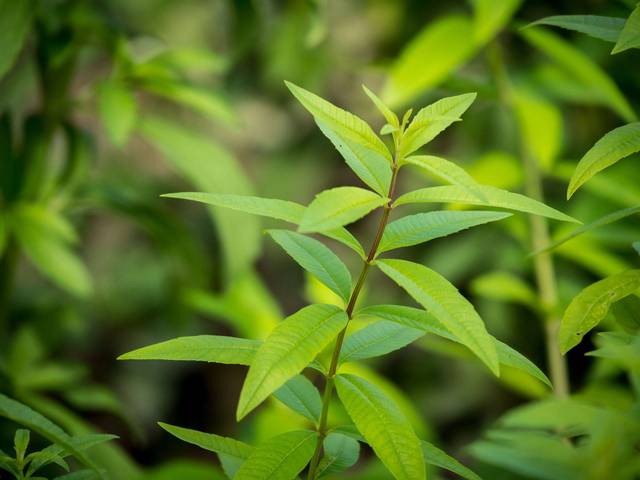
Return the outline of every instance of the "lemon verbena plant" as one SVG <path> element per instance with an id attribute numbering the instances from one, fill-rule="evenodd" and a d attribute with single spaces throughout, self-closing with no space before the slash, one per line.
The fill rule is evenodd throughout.
<path id="1" fill-rule="evenodd" d="M 386 256 L 390 252 L 511 216 L 506 210 L 524 212 L 563 221 L 574 221 L 571 217 L 526 196 L 480 184 L 456 164 L 441 157 L 416 153 L 458 119 L 477 98 L 473 93 L 444 98 L 420 110 L 412 119 L 411 109 L 400 119 L 372 91 L 364 90 L 387 121 L 380 133 L 391 138 L 392 151 L 364 120 L 291 83 L 286 84 L 366 187 L 343 186 L 323 191 L 307 206 L 285 200 L 212 193 L 181 193 L 166 195 L 280 220 L 297 226 L 297 230 L 268 230 L 270 235 L 298 264 L 343 299 L 342 306 L 312 303 L 286 318 L 263 340 L 208 335 L 177 338 L 127 353 L 121 359 L 192 360 L 249 366 L 236 410 L 239 422 L 272 395 L 292 410 L 308 419 L 310 429 L 283 433 L 255 446 L 217 435 L 164 424 L 162 428 L 181 439 L 217 453 L 227 475 L 236 479 L 294 479 L 301 473 L 309 479 L 338 475 L 358 462 L 360 443 L 367 444 L 396 479 L 425 479 L 428 464 L 447 469 L 471 480 L 479 476 L 432 444 L 419 439 L 401 408 L 387 395 L 382 387 L 344 367 L 349 363 L 387 354 L 403 347 L 427 333 L 466 346 L 497 377 L 503 366 L 523 370 L 541 382 L 550 383 L 544 373 L 525 357 L 491 335 L 471 303 L 447 279 L 425 265 Z M 407 292 L 422 308 L 400 305 L 360 305 L 359 300 L 371 269 L 377 269 Z M 445 185 L 427 187 L 406 193 L 398 192 L 398 178 L 409 168 L 422 169 Z M 327 237 L 345 245 L 361 258 L 361 268 L 354 283 L 346 265 L 329 247 L 309 234 Z M 380 217 L 368 250 L 344 227 L 370 214 Z M 412 204 L 452 204 L 487 207 L 491 210 L 438 210 L 401 216 L 402 207 Z M 331 425 L 329 411 L 336 394 L 352 424 Z M 361 328 L 349 328 L 357 322 Z"/>

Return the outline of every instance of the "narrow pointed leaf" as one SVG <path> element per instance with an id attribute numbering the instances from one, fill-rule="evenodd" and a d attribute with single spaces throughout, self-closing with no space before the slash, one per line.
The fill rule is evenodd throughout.
<path id="1" fill-rule="evenodd" d="M 507 24 L 523 1 L 521 0 L 504 0 L 497 2 L 490 0 L 471 0 L 470 2 L 474 10 L 474 31 L 477 44 L 482 45 L 493 37 Z"/>
<path id="2" fill-rule="evenodd" d="M 543 25 L 554 26 L 586 34 L 605 41 L 616 43 L 623 28 L 625 23 L 625 19 L 614 17 L 591 15 L 557 15 L 543 18 L 530 24 L 530 26 Z"/>
<path id="3" fill-rule="evenodd" d="M 322 400 L 319 392 L 312 382 L 303 375 L 296 375 L 288 381 L 274 393 L 275 397 L 294 411 L 300 414 L 315 423 L 319 422 L 322 405 Z"/>
<path id="4" fill-rule="evenodd" d="M 379 321 L 366 326 L 348 336 L 344 342 L 340 354 L 340 362 L 346 362 L 381 356 L 400 349 L 413 342 L 424 335 L 424 331 L 400 325 L 394 322 L 386 321 Z"/>
<path id="5" fill-rule="evenodd" d="M 327 247 L 317 240 L 298 233 L 284 230 L 269 230 L 269 234 L 291 257 L 305 269 L 317 277 L 320 281 L 347 302 L 351 293 L 352 281 L 349 271 L 342 261 Z"/>
<path id="6" fill-rule="evenodd" d="M 370 90 L 364 85 L 361 85 L 365 93 L 371 100 L 379 111 L 384 117 L 390 126 L 397 128 L 401 125 L 397 116 L 376 94 Z"/>
<path id="7" fill-rule="evenodd" d="M 427 155 L 417 155 L 405 158 L 404 163 L 411 164 L 419 167 L 427 172 L 431 175 L 451 185 L 457 185 L 467 190 L 481 199 L 483 198 L 480 186 L 466 171 L 452 162 L 440 157 Z"/>
<path id="8" fill-rule="evenodd" d="M 320 192 L 306 209 L 298 230 L 302 232 L 320 232 L 334 229 L 356 221 L 371 211 L 385 204 L 389 200 L 370 191 L 355 187 L 338 187 Z"/>
<path id="9" fill-rule="evenodd" d="M 431 443 L 425 441 L 421 441 L 422 450 L 426 463 L 452 472 L 467 480 L 482 480 L 479 476 L 455 459 Z"/>
<path id="10" fill-rule="evenodd" d="M 208 335 L 199 335 L 174 338 L 170 340 L 140 348 L 124 354 L 117 358 L 121 360 L 160 360 L 183 361 L 197 361 L 226 364 L 250 365 L 261 344 L 261 341 L 232 337 Z"/>
<path id="11" fill-rule="evenodd" d="M 391 156 L 386 146 L 365 121 L 354 115 L 336 106 L 316 95 L 289 82 L 285 82 L 288 88 L 304 107 L 313 115 L 315 119 L 320 121 L 327 125 L 330 129 L 340 136 L 357 143 L 370 150 L 376 152 L 391 162 Z"/>
<path id="12" fill-rule="evenodd" d="M 23 46 L 28 33 L 34 8 L 30 1 L 24 0 L 0 0 L 0 44 L 2 47 L 0 50 L 0 79 L 11 68 Z"/>
<path id="13" fill-rule="evenodd" d="M 318 436 L 317 432 L 305 431 L 291 431 L 272 438 L 254 449 L 246 460 L 241 466 L 233 478 L 237 480 L 293 480 L 309 461 L 314 451 Z"/>
<path id="14" fill-rule="evenodd" d="M 618 273 L 597 282 L 585 288 L 574 298 L 565 311 L 561 324 L 559 334 L 559 343 L 562 353 L 566 353 L 580 342 L 585 334 L 595 327 L 605 317 L 613 303 L 624 298 L 640 289 L 640 270 L 636 269 Z"/>
<path id="15" fill-rule="evenodd" d="M 637 5 L 626 21 L 615 46 L 611 53 L 616 54 L 631 48 L 640 48 L 640 5 Z"/>
<path id="16" fill-rule="evenodd" d="M 205 450 L 234 457 L 240 459 L 246 459 L 250 454 L 253 449 L 253 447 L 243 442 L 231 438 L 181 427 L 159 422 L 158 425 L 170 434 L 183 441 L 197 446 Z"/>
<path id="17" fill-rule="evenodd" d="M 340 399 L 355 425 L 362 434 L 377 456 L 397 480 L 409 479 L 420 480 L 426 478 L 424 460 L 419 441 L 409 422 L 397 406 L 377 387 L 363 379 L 354 375 L 346 374 L 339 374 L 335 379 L 336 388 Z"/>
<path id="18" fill-rule="evenodd" d="M 412 262 L 401 260 L 379 260 L 375 263 L 384 273 L 404 289 L 419 303 L 436 318 L 465 345 L 481 359 L 495 375 L 499 376 L 499 360 L 492 337 L 488 333 L 481 318 L 468 300 L 462 296 L 456 288 L 443 277 L 434 271 L 424 266 Z"/>
<path id="19" fill-rule="evenodd" d="M 511 213 L 484 211 L 435 211 L 407 216 L 392 222 L 385 229 L 378 251 L 380 253 L 398 248 L 414 245 L 452 234 L 469 228 L 509 217 Z"/>
<path id="20" fill-rule="evenodd" d="M 501 208 L 529 213 L 563 221 L 579 223 L 579 221 L 559 211 L 526 196 L 486 185 L 478 187 L 487 200 L 481 200 L 458 186 L 443 186 L 423 188 L 403 195 L 394 202 L 394 206 L 415 203 L 457 203 L 488 207 Z"/>
<path id="21" fill-rule="evenodd" d="M 402 138 L 402 142 L 400 148 L 401 157 L 406 157 L 421 147 L 429 142 L 453 123 L 460 120 L 461 115 L 467 110 L 476 98 L 476 93 L 469 93 L 456 96 L 443 98 L 428 106 L 420 110 L 413 119 L 407 128 Z"/>
<path id="22" fill-rule="evenodd" d="M 236 417 L 240 420 L 256 407 L 274 391 L 310 364 L 316 356 L 331 342 L 347 323 L 346 313 L 337 307 L 328 305 L 310 305 L 288 317 L 275 328 L 258 350 L 247 375 L 240 396 Z"/>
<path id="23" fill-rule="evenodd" d="M 342 472 L 346 470 L 357 463 L 360 452 L 360 447 L 358 441 L 345 435 L 338 433 L 331 433 L 324 439 L 323 446 L 324 455 L 319 464 L 316 474 L 316 478 L 322 478 L 328 475 L 334 475 Z"/>
<path id="24" fill-rule="evenodd" d="M 567 198 L 571 198 L 577 189 L 597 173 L 614 164 L 620 160 L 634 153 L 640 151 L 640 122 L 635 122 L 615 129 L 604 135 L 583 157 L 578 164 L 571 178 L 567 192 Z"/>

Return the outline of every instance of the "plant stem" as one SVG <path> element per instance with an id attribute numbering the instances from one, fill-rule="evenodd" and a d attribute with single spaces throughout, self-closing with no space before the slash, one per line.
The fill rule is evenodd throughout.
<path id="1" fill-rule="evenodd" d="M 323 394 L 322 409 L 317 431 L 319 436 L 314 454 L 310 463 L 307 480 L 314 480 L 322 451 L 322 444 L 326 434 L 329 407 L 334 388 L 334 380 L 338 365 L 341 350 L 347 330 L 348 322 L 338 335 L 335 344 L 328 372 L 325 376 L 325 386 Z M 358 298 L 366 280 L 369 269 L 375 257 L 392 209 L 392 205 L 395 192 L 399 167 L 397 158 L 395 157 L 392 168 L 392 177 L 388 194 L 389 201 L 384 207 L 375 237 L 363 266 L 345 311 L 349 322 L 352 317 Z"/>
<path id="2" fill-rule="evenodd" d="M 560 321 L 556 312 L 558 301 L 556 275 L 553 260 L 550 253 L 545 253 L 534 256 L 534 269 L 539 297 L 541 301 L 545 331 L 547 360 L 554 392 L 557 397 L 564 398 L 569 395 L 569 384 L 567 367 L 565 359 L 561 354 L 558 344 L 558 332 Z M 496 83 L 500 100 L 509 110 L 512 117 L 516 116 L 511 83 L 505 65 L 501 48 L 499 43 L 493 42 L 490 47 L 489 54 L 489 61 Z M 525 171 L 525 194 L 534 199 L 544 203 L 544 197 L 541 174 L 537 161 L 526 146 L 521 134 L 519 137 L 520 149 Z M 549 227 L 547 219 L 541 216 L 529 215 L 531 243 L 532 248 L 535 252 L 545 247 L 550 243 L 549 236 Z"/>

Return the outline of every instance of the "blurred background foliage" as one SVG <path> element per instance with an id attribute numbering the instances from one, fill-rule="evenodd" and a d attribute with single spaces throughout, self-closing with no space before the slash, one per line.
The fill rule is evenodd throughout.
<path id="1" fill-rule="evenodd" d="M 583 13 L 627 17 L 635 1 L 490 1 L 194 0 L 28 1 L 0 0 L 0 261 L 0 391 L 32 407 L 75 435 L 99 430 L 119 435 L 121 439 L 92 449 L 94 459 L 118 479 L 223 478 L 212 459 L 162 432 L 156 420 L 256 441 L 305 423 L 274 401 L 237 429 L 232 418 L 245 369 L 216 365 L 116 362 L 119 353 L 179 335 L 218 333 L 263 338 L 278 321 L 310 300 L 332 302 L 333 298 L 261 234 L 270 223 L 242 214 L 159 198 L 161 193 L 192 190 L 254 194 L 308 203 L 324 187 L 357 183 L 357 179 L 284 87 L 283 80 L 293 81 L 380 126 L 384 124 L 360 89 L 363 83 L 383 96 L 396 110 L 422 106 L 442 96 L 477 90 L 478 99 L 460 124 L 429 145 L 428 151 L 459 162 L 480 182 L 524 192 L 530 175 L 523 157 L 534 158 L 547 203 L 587 223 L 613 210 L 640 204 L 640 173 L 636 158 L 621 162 L 594 178 L 568 203 L 564 191 L 577 161 L 604 133 L 635 118 L 640 90 L 639 51 L 610 56 L 610 46 L 587 36 L 539 27 L 520 28 L 547 15 Z M 492 465 L 489 443 L 473 444 L 508 410 L 549 395 L 545 386 L 514 371 L 495 381 L 476 360 L 451 345 L 426 336 L 405 351 L 360 367 L 366 376 L 384 376 L 386 388 L 404 407 L 417 430 L 492 479 L 567 478 L 561 469 L 540 477 L 525 466 L 540 459 L 518 459 L 524 467 Z M 510 219 L 425 244 L 413 256 L 447 277 L 473 301 L 492 333 L 547 370 L 543 305 L 535 288 L 528 217 L 518 214 Z M 555 252 L 560 312 L 576 292 L 594 281 L 638 264 L 638 254 L 630 245 L 640 239 L 638 219 L 628 218 L 569 241 Z M 610 413 L 623 411 L 633 402 L 633 391 L 620 366 L 605 359 L 584 356 L 594 346 L 587 340 L 568 354 L 572 393 Z M 377 275 L 364 298 L 394 304 L 402 293 Z M 619 437 L 618 423 L 598 420 L 601 444 Z M 362 478 L 387 478 L 374 461 L 355 472 Z M 0 422 L 0 446 L 11 445 L 16 424 Z M 430 183 L 418 170 L 400 190 Z M 574 227 L 551 223 L 551 237 L 561 237 Z M 365 240 L 372 226 L 360 221 L 352 230 Z M 585 412 L 583 422 L 597 422 L 593 412 Z M 541 447 L 518 438 L 532 452 Z M 610 462 L 628 458 L 618 451 Z M 337 246 L 346 262 L 354 260 Z"/>

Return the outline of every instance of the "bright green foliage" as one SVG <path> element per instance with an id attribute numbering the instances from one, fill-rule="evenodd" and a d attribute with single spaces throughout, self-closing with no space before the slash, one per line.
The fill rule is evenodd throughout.
<path id="1" fill-rule="evenodd" d="M 360 454 L 360 449 L 358 441 L 339 433 L 330 433 L 323 441 L 324 454 L 325 454 L 318 467 L 317 478 L 321 478 L 325 476 L 334 475 L 342 472 L 346 470 L 357 462 Z"/>
<path id="2" fill-rule="evenodd" d="M 640 270 L 629 270 L 609 277 L 599 281 L 582 290 L 571 302 L 564 313 L 559 334 L 559 342 L 562 353 L 566 353 L 580 342 L 583 336 L 600 323 L 607 314 L 612 304 L 635 292 L 640 289 Z"/>
<path id="3" fill-rule="evenodd" d="M 389 224 L 385 230 L 379 249 L 379 253 L 399 248 L 414 245 L 452 234 L 472 227 L 491 222 L 501 220 L 510 216 L 510 213 L 485 211 L 434 211 L 425 213 L 406 216 Z"/>
<path id="4" fill-rule="evenodd" d="M 623 368 L 635 373 L 640 372 L 640 336 L 636 335 L 631 335 L 624 332 L 604 332 L 597 335 L 595 341 L 598 348 L 588 353 L 592 357 L 605 358 L 611 360 Z"/>
<path id="5" fill-rule="evenodd" d="M 0 79 L 10 69 L 23 45 L 30 26 L 32 11 L 32 3 L 28 0 L 0 0 L 0 44 L 2 48 L 0 52 Z"/>
<path id="6" fill-rule="evenodd" d="M 537 296 L 531 286 L 517 276 L 509 272 L 503 271 L 494 271 L 475 278 L 472 284 L 472 289 L 475 294 L 496 300 L 504 301 L 522 304 L 530 307 L 537 308 Z"/>
<path id="7" fill-rule="evenodd" d="M 600 171 L 614 164 L 620 160 L 634 153 L 640 151 L 640 122 L 635 122 L 615 129 L 604 135 L 584 156 L 577 165 L 568 187 L 567 194 L 567 198 L 571 198 L 578 188 Z"/>
<path id="8" fill-rule="evenodd" d="M 506 25 L 523 1 L 521 0 L 503 0 L 499 2 L 495 2 L 491 0 L 469 0 L 474 10 L 474 29 L 476 42 L 481 44 L 489 40 Z"/>
<path id="9" fill-rule="evenodd" d="M 320 353 L 347 323 L 347 315 L 337 307 L 328 305 L 311 305 L 295 313 L 279 324 L 260 347 L 250 367 L 241 392 L 237 412 L 238 420 L 245 416 L 285 382 L 308 366 L 318 353 Z"/>
<path id="10" fill-rule="evenodd" d="M 599 39 L 614 43 L 616 43 L 623 29 L 625 22 L 622 18 L 591 15 L 557 15 L 543 18 L 532 23 L 531 25 L 545 25 L 558 27 L 583 33 Z"/>
<path id="11" fill-rule="evenodd" d="M 159 425 L 165 430 L 174 436 L 184 441 L 198 446 L 203 449 L 240 460 L 245 460 L 250 454 L 253 449 L 250 445 L 231 438 L 175 426 L 160 422 Z"/>
<path id="12" fill-rule="evenodd" d="M 636 6 L 631 14 L 626 21 L 616 44 L 611 53 L 616 54 L 631 48 L 640 48 L 640 6 Z"/>
<path id="13" fill-rule="evenodd" d="M 384 464 L 397 479 L 413 479 L 417 480 L 425 478 L 425 467 L 419 440 L 407 420 L 396 405 L 378 388 L 363 379 L 353 375 L 338 375 L 335 380 L 337 390 L 341 401 L 355 425 Z"/>
<path id="14" fill-rule="evenodd" d="M 124 145 L 128 139 L 135 125 L 137 110 L 137 105 L 132 91 L 123 82 L 116 80 L 107 80 L 100 85 L 98 89 L 98 106 L 101 119 L 111 142 L 120 147 Z"/>
<path id="15" fill-rule="evenodd" d="M 446 183 L 453 185 L 457 185 L 467 190 L 482 199 L 482 193 L 478 187 L 478 183 L 463 169 L 452 162 L 440 157 L 423 155 L 417 155 L 405 158 L 404 163 L 411 164 L 419 167 L 427 172 L 432 176 Z"/>
<path id="16" fill-rule="evenodd" d="M 319 392 L 312 382 L 303 375 L 296 375 L 275 391 L 274 396 L 294 411 L 300 414 L 316 424 L 319 420 L 322 406 L 322 401 Z"/>
<path id="17" fill-rule="evenodd" d="M 253 450 L 247 459 L 241 466 L 234 477 L 238 480 L 293 480 L 308 462 L 313 454 L 318 434 L 310 431 L 293 431 L 276 436 Z"/>
<path id="18" fill-rule="evenodd" d="M 414 203 L 460 203 L 464 204 L 507 209 L 524 212 L 564 221 L 580 223 L 577 220 L 559 211 L 526 196 L 489 186 L 484 185 L 477 187 L 485 198 L 484 200 L 457 186 L 448 186 L 428 187 L 404 194 L 394 202 L 395 206 Z"/>
<path id="19" fill-rule="evenodd" d="M 347 336 L 341 350 L 340 361 L 345 362 L 381 356 L 402 348 L 423 336 L 425 332 L 422 330 L 406 327 L 390 321 L 378 321 L 366 326 Z"/>
<path id="20" fill-rule="evenodd" d="M 429 442 L 421 441 L 422 450 L 426 463 L 452 472 L 467 480 L 482 480 L 479 476 L 459 462 Z"/>
<path id="21" fill-rule="evenodd" d="M 484 362 L 495 375 L 499 375 L 499 362 L 493 341 L 487 332 L 481 319 L 471 304 L 459 293 L 457 289 L 441 276 L 427 267 L 403 260 L 379 260 L 375 263 L 383 272 L 402 287 L 427 310 L 432 314 L 449 330 L 453 333 L 472 351 Z"/>
<path id="22" fill-rule="evenodd" d="M 198 361 L 227 364 L 250 365 L 261 344 L 259 341 L 231 337 L 207 335 L 180 337 L 137 349 L 120 356 L 119 360 L 161 360 L 184 361 Z"/>
<path id="23" fill-rule="evenodd" d="M 269 234 L 293 259 L 346 301 L 347 301 L 351 293 L 352 283 L 351 276 L 346 266 L 330 249 L 320 242 L 312 238 L 294 232 L 283 230 L 269 230 Z"/>
<path id="24" fill-rule="evenodd" d="M 404 133 L 400 145 L 399 152 L 402 158 L 408 157 L 411 154 L 429 142 L 453 123 L 459 121 L 461 116 L 470 106 L 474 101 L 477 95 L 474 93 L 470 93 L 441 99 L 430 105 L 421 109 L 414 117 Z"/>
<path id="25" fill-rule="evenodd" d="M 389 200 L 370 191 L 355 187 L 337 187 L 319 193 L 306 210 L 300 224 L 299 232 L 322 232 L 336 229 L 344 225 L 354 222 L 373 210 L 385 204 Z"/>

